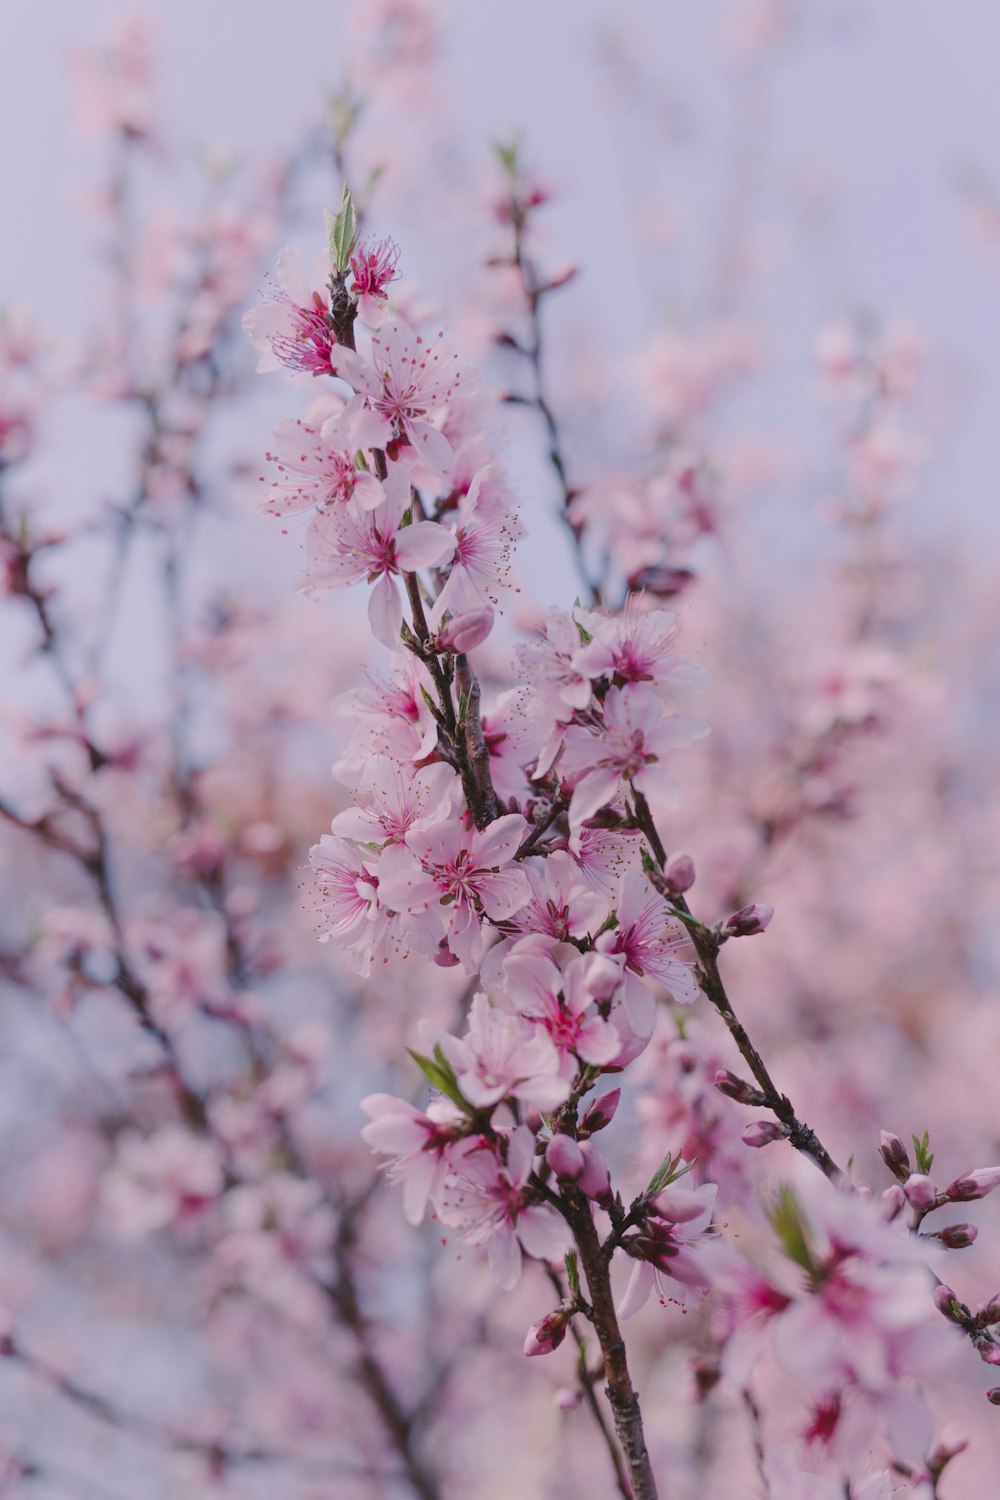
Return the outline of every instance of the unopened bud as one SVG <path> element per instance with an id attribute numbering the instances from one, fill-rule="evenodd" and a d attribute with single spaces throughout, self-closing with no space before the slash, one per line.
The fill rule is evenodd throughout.
<path id="1" fill-rule="evenodd" d="M 754 903 L 740 909 L 728 918 L 722 930 L 724 936 L 737 936 L 755 935 L 764 932 L 773 917 L 773 907 L 765 904 Z"/>
<path id="2" fill-rule="evenodd" d="M 524 1353 L 529 1357 L 547 1354 L 558 1348 L 565 1338 L 571 1315 L 565 1308 L 560 1308 L 551 1313 L 530 1328 L 525 1340 Z"/>
<path id="3" fill-rule="evenodd" d="M 589 1136 L 607 1127 L 614 1117 L 621 1099 L 621 1088 L 616 1088 L 605 1093 L 592 1102 L 583 1117 L 579 1128 L 581 1136 Z"/>
<path id="4" fill-rule="evenodd" d="M 908 1154 L 901 1140 L 896 1135 L 883 1130 L 880 1134 L 880 1153 L 888 1169 L 903 1183 L 911 1173 L 911 1166 Z"/>
<path id="5" fill-rule="evenodd" d="M 970 1247 L 975 1241 L 978 1235 L 978 1227 L 970 1223 L 961 1223 L 954 1225 L 948 1226 L 936 1232 L 935 1236 L 945 1248 L 953 1250 Z"/>
<path id="6" fill-rule="evenodd" d="M 990 1327 L 1000 1323 L 1000 1295 L 996 1295 L 984 1306 L 978 1316 L 978 1320 L 985 1327 Z"/>
<path id="7" fill-rule="evenodd" d="M 1000 1185 L 1000 1167 L 992 1167 L 973 1171 L 962 1175 L 944 1190 L 944 1195 L 949 1201 L 956 1202 L 972 1201 L 985 1197 Z"/>
<path id="8" fill-rule="evenodd" d="M 577 1182 L 578 1188 L 589 1198 L 598 1202 L 604 1202 L 611 1197 L 609 1169 L 600 1152 L 592 1143 L 587 1142 L 579 1146 L 584 1158 L 584 1169 Z"/>
<path id="9" fill-rule="evenodd" d="M 754 1107 L 762 1107 L 766 1101 L 761 1091 L 728 1069 L 719 1069 L 714 1076 L 714 1082 L 719 1091 L 739 1103 Z"/>
<path id="10" fill-rule="evenodd" d="M 705 1198 L 695 1190 L 675 1185 L 671 1185 L 652 1200 L 652 1205 L 660 1217 L 669 1223 L 678 1224 L 688 1223 L 705 1212 Z"/>
<path id="11" fill-rule="evenodd" d="M 942 1284 L 935 1288 L 934 1295 L 934 1301 L 940 1312 L 950 1321 L 961 1327 L 966 1327 L 971 1318 L 970 1309 L 958 1299 L 954 1291 L 948 1285 Z"/>
<path id="12" fill-rule="evenodd" d="M 907 1178 L 903 1184 L 903 1190 L 908 1202 L 915 1208 L 929 1208 L 937 1199 L 937 1190 L 933 1182 L 926 1174 L 912 1173 Z"/>
<path id="13" fill-rule="evenodd" d="M 976 1347 L 982 1360 L 994 1367 L 1000 1365 L 1000 1346 L 991 1339 L 984 1339 L 976 1342 Z"/>
<path id="14" fill-rule="evenodd" d="M 778 1140 L 786 1138 L 788 1134 L 788 1128 L 777 1122 L 765 1120 L 752 1121 L 742 1132 L 742 1139 L 745 1145 L 756 1148 L 765 1146 Z"/>
<path id="15" fill-rule="evenodd" d="M 582 1398 L 582 1393 L 579 1387 L 563 1387 L 556 1391 L 553 1400 L 557 1409 L 565 1411 L 573 1409 L 579 1405 Z"/>
<path id="16" fill-rule="evenodd" d="M 996 1406 L 1000 1406 L 1000 1387 L 994 1387 L 987 1390 L 985 1394 L 990 1403 Z"/>
<path id="17" fill-rule="evenodd" d="M 473 649 L 484 641 L 492 631 L 494 620 L 494 609 L 487 604 L 459 612 L 451 616 L 436 637 L 436 644 L 442 650 L 463 654 Z"/>
<path id="18" fill-rule="evenodd" d="M 581 1146 L 572 1138 L 564 1134 L 555 1134 L 548 1143 L 545 1153 L 546 1162 L 553 1172 L 561 1179 L 576 1182 L 583 1174 L 585 1163 Z"/>
<path id="19" fill-rule="evenodd" d="M 683 894 L 694 885 L 696 874 L 694 862 L 690 855 L 684 852 L 677 852 L 669 858 L 663 870 L 663 877 L 667 889 L 674 894 Z"/>
<path id="20" fill-rule="evenodd" d="M 880 1195 L 879 1201 L 887 1218 L 890 1222 L 899 1216 L 906 1204 L 906 1199 L 902 1188 L 898 1183 L 894 1183 Z"/>

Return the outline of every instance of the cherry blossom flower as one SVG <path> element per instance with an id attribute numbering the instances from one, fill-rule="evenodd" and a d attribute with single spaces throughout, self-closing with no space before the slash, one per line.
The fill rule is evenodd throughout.
<path id="1" fill-rule="evenodd" d="M 435 623 L 446 614 L 483 605 L 498 606 L 502 595 L 509 587 L 511 549 L 521 529 L 512 511 L 485 508 L 479 504 L 480 489 L 489 470 L 480 470 L 474 477 L 467 493 L 459 503 L 455 539 L 455 552 L 449 576 L 435 603 L 433 617 Z"/>
<path id="2" fill-rule="evenodd" d="M 369 974 L 374 954 L 383 952 L 389 937 L 387 918 L 379 903 L 376 879 L 367 864 L 348 842 L 327 834 L 309 851 L 310 864 L 314 872 L 324 926 L 320 933 L 320 941 L 334 940 L 347 952 L 359 973 Z"/>
<path id="3" fill-rule="evenodd" d="M 460 370 L 456 356 L 448 353 L 442 343 L 443 333 L 430 343 L 397 320 L 371 337 L 372 364 L 356 352 L 336 346 L 329 361 L 333 371 L 367 399 L 372 409 L 390 422 L 399 438 L 405 436 L 434 473 L 442 476 L 449 472 L 453 458 L 451 444 L 430 418 L 443 413 L 448 403 L 459 393 L 474 388 L 474 381 Z"/>
<path id="4" fill-rule="evenodd" d="M 550 958 L 543 955 L 513 952 L 505 961 L 503 971 L 506 993 L 521 1014 L 535 1020 L 570 1064 L 567 1076 L 575 1075 L 572 1057 L 596 1066 L 606 1065 L 614 1059 L 620 1048 L 620 1037 L 612 1024 L 595 1012 L 593 991 L 587 985 L 593 961 L 582 956 L 572 960 L 563 973 Z"/>
<path id="5" fill-rule="evenodd" d="M 560 1069 L 560 1052 L 549 1033 L 516 1015 L 492 1005 L 484 994 L 477 994 L 471 1003 L 467 1032 L 461 1039 L 445 1033 L 440 1043 L 443 1052 L 454 1070 L 463 1096 L 476 1108 L 489 1107 L 506 1098 L 516 1098 L 535 1111 L 549 1111 L 564 1102 L 570 1091 L 572 1074 L 568 1080 Z"/>
<path id="6" fill-rule="evenodd" d="M 306 275 L 300 252 L 292 247 L 285 247 L 278 255 L 275 273 L 279 289 L 243 316 L 243 328 L 254 346 L 263 352 L 256 369 L 263 373 L 285 367 L 295 371 L 316 375 L 328 373 L 335 343 L 330 316 L 329 294 L 326 288 L 331 272 L 329 254 L 323 253 L 314 263 L 311 280 Z"/>
<path id="7" fill-rule="evenodd" d="M 679 795 L 676 781 L 662 760 L 669 751 L 692 744 L 708 732 L 705 723 L 689 716 L 663 715 L 663 706 L 655 692 L 643 683 L 622 688 L 611 687 L 604 700 L 601 720 L 593 729 L 575 725 L 566 731 L 561 770 L 573 787 L 570 809 L 570 826 L 576 834 L 583 822 L 627 791 L 636 790 L 659 804 L 674 805 Z"/>
<path id="8" fill-rule="evenodd" d="M 437 907 L 446 923 L 448 944 L 471 973 L 481 946 L 480 914 L 499 922 L 513 916 L 527 900 L 530 888 L 523 870 L 511 865 L 528 826 L 523 816 L 512 814 L 493 821 L 482 831 L 464 831 L 454 822 L 412 837 L 407 846 L 393 845 L 386 850 L 380 865 L 380 897 L 387 906 L 401 912 L 419 912 Z"/>
<path id="9" fill-rule="evenodd" d="M 398 648 L 403 615 L 401 600 L 396 580 L 401 574 L 445 562 L 454 550 L 453 534 L 437 523 L 422 520 L 402 525 L 409 503 L 409 478 L 396 467 L 384 488 L 384 497 L 375 509 L 353 514 L 350 510 L 328 511 L 315 517 L 307 538 L 308 563 L 299 581 L 300 590 L 317 599 L 333 588 L 348 586 L 364 579 L 375 584 L 369 600 L 369 621 L 376 638 L 391 649 Z"/>
<path id="10" fill-rule="evenodd" d="M 366 766 L 374 755 L 404 764 L 413 764 L 426 759 L 434 751 L 437 740 L 437 726 L 425 696 L 433 685 L 425 666 L 410 653 L 394 656 L 388 678 L 369 670 L 361 670 L 362 685 L 340 696 L 334 703 L 335 711 L 356 726 L 350 742 L 333 773 L 350 784 L 356 771 Z"/>
<path id="11" fill-rule="evenodd" d="M 459 784 L 457 774 L 446 764 L 440 763 L 410 772 L 390 762 L 376 761 L 368 770 L 360 789 L 366 800 L 335 815 L 330 829 L 334 835 L 368 845 L 390 842 L 406 842 L 408 837 L 446 820 L 451 812 L 456 788 Z"/>
<path id="12" fill-rule="evenodd" d="M 394 1158 L 387 1171 L 392 1182 L 402 1182 L 404 1211 L 408 1222 L 415 1225 L 422 1221 L 428 1202 L 438 1198 L 448 1169 L 450 1147 L 460 1138 L 466 1122 L 460 1111 L 447 1099 L 435 1097 L 423 1112 L 406 1101 L 378 1092 L 362 1099 L 361 1107 L 372 1119 L 361 1131 L 363 1139 L 376 1151 Z"/>
<path id="13" fill-rule="evenodd" d="M 673 613 L 657 610 L 643 611 L 637 595 L 629 594 L 622 615 L 614 618 L 577 607 L 573 617 L 591 638 L 589 643 L 578 648 L 573 655 L 574 665 L 590 680 L 606 675 L 619 684 L 650 682 L 659 687 L 698 689 L 707 685 L 707 675 L 702 669 L 677 657 L 673 648 L 678 626 Z"/>
<path id="14" fill-rule="evenodd" d="M 353 281 L 353 290 L 358 299 L 358 315 L 367 326 L 373 329 L 380 329 L 385 319 L 388 296 L 387 287 L 401 275 L 398 270 L 399 248 L 390 237 L 377 241 L 370 238 L 359 243 L 351 253 L 350 264 Z"/>
<path id="15" fill-rule="evenodd" d="M 121 1238 L 134 1241 L 169 1225 L 198 1218 L 219 1196 L 225 1183 L 218 1150 L 214 1144 L 179 1126 L 170 1125 L 145 1138 L 131 1131 L 120 1138 L 114 1166 L 103 1183 L 103 1199 L 110 1219 Z"/>
<path id="16" fill-rule="evenodd" d="M 490 1142 L 472 1139 L 464 1142 L 453 1152 L 439 1208 L 441 1223 L 461 1228 L 467 1244 L 486 1246 L 490 1267 L 497 1285 L 509 1291 L 520 1278 L 523 1251 L 544 1260 L 559 1260 L 571 1246 L 572 1238 L 567 1224 L 552 1206 L 536 1201 L 529 1184 L 535 1153 L 534 1137 L 528 1126 L 520 1126 L 507 1137 L 505 1160 Z"/>
<path id="17" fill-rule="evenodd" d="M 298 420 L 283 420 L 274 430 L 274 448 L 265 455 L 276 467 L 280 477 L 271 481 L 264 506 L 271 515 L 285 515 L 352 503 L 362 510 L 374 510 L 386 498 L 382 485 L 369 469 L 357 467 L 356 456 L 360 450 L 383 446 L 392 430 L 355 397 L 341 413 L 326 420 L 318 432 Z"/>
<path id="18" fill-rule="evenodd" d="M 687 938 L 682 925 L 670 917 L 668 904 L 638 872 L 631 872 L 623 879 L 617 911 L 617 927 L 598 938 L 596 946 L 600 952 L 618 959 L 624 970 L 622 999 L 632 1024 L 640 1035 L 648 1035 L 652 1029 L 655 1005 L 647 983 L 659 984 L 666 988 L 676 1003 L 692 1004 L 700 994 L 690 963 L 679 956 L 686 948 Z"/>
<path id="19" fill-rule="evenodd" d="M 637 1259 L 626 1290 L 618 1308 L 619 1317 L 627 1320 L 643 1307 L 655 1287 L 661 1302 L 673 1301 L 686 1308 L 696 1304 L 710 1290 L 711 1280 L 706 1263 L 690 1247 L 705 1236 L 713 1216 L 718 1189 L 716 1184 L 705 1184 L 695 1190 L 673 1185 L 662 1191 L 654 1201 L 655 1215 L 643 1223 L 636 1239 L 627 1244 L 628 1252 Z"/>

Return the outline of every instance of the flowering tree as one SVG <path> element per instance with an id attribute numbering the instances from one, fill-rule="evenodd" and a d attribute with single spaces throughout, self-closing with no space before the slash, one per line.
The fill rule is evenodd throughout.
<path id="1" fill-rule="evenodd" d="M 408 282 L 410 190 L 402 134 L 368 126 L 433 93 L 438 34 L 430 8 L 412 1 L 358 10 L 355 69 L 318 128 L 279 166 L 211 174 L 206 207 L 170 232 L 136 214 L 160 140 L 150 33 L 131 21 L 80 60 L 82 93 L 111 163 L 102 205 L 109 277 L 99 336 L 70 351 L 13 308 L 0 328 L 0 536 L 11 647 L 7 769 L 0 787 L 8 898 L 0 949 L 12 1070 L 3 1262 L 4 1492 L 337 1496 L 758 1495 L 794 1500 L 986 1493 L 1000 1310 L 989 1254 L 1000 1144 L 990 1107 L 993 960 L 979 932 L 989 841 L 978 811 L 989 794 L 962 692 L 946 693 L 985 616 L 958 622 L 919 586 L 927 565 L 898 515 L 931 454 L 922 341 L 905 324 L 830 322 L 815 347 L 833 427 L 822 480 L 836 566 L 753 558 L 745 496 L 782 482 L 784 454 L 731 436 L 722 408 L 764 365 L 744 283 L 745 207 L 720 232 L 717 306 L 699 325 L 655 327 L 632 361 L 643 397 L 624 414 L 613 383 L 574 393 L 571 360 L 549 344 L 551 316 L 577 269 L 555 264 L 543 240 L 548 193 L 515 143 L 495 148 L 481 257 L 432 312 Z M 135 461 L 118 494 L 49 518 L 35 461 L 65 393 L 124 423 Z M 726 41 L 740 65 L 764 66 L 792 20 L 755 5 Z M 546 514 L 570 561 L 538 587 L 529 559 Z M 268 438 L 240 324 L 283 406 Z M 545 467 L 522 489 L 505 456 L 540 439 Z M 641 99 L 642 63 L 624 50 L 606 57 Z M 281 249 L 263 295 L 255 288 L 291 222 L 313 243 Z M 291 590 L 280 580 L 295 538 L 306 560 Z M 139 681 L 116 652 L 141 633 Z"/>

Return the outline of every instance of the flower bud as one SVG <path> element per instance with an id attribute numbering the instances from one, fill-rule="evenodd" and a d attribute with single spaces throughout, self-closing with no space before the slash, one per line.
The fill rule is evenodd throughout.
<path id="1" fill-rule="evenodd" d="M 955 1293 L 950 1287 L 942 1283 L 934 1289 L 934 1301 L 939 1311 L 950 1321 L 961 1327 L 965 1327 L 971 1318 L 970 1311 L 966 1305 L 960 1302 Z"/>
<path id="2" fill-rule="evenodd" d="M 494 620 L 494 609 L 487 604 L 459 612 L 451 616 L 436 637 L 436 644 L 442 650 L 463 654 L 473 649 L 484 641 L 492 631 Z"/>
<path id="3" fill-rule="evenodd" d="M 548 1165 L 558 1178 L 572 1182 L 576 1182 L 583 1175 L 585 1163 L 581 1146 L 572 1138 L 564 1134 L 556 1134 L 549 1140 L 545 1153 L 545 1158 Z"/>
<path id="4" fill-rule="evenodd" d="M 1000 1167 L 992 1167 L 973 1171 L 962 1175 L 944 1190 L 944 1195 L 949 1201 L 956 1202 L 971 1201 L 985 1197 L 1000 1184 Z"/>
<path id="5" fill-rule="evenodd" d="M 580 1404 L 582 1393 L 579 1387 L 561 1387 L 554 1395 L 554 1403 L 557 1409 L 565 1411 L 571 1410 Z"/>
<path id="6" fill-rule="evenodd" d="M 996 1406 L 1000 1406 L 1000 1387 L 994 1387 L 987 1390 L 985 1394 L 990 1403 Z"/>
<path id="7" fill-rule="evenodd" d="M 587 1197 L 602 1203 L 611 1196 L 609 1169 L 600 1152 L 593 1144 L 587 1142 L 579 1146 L 584 1158 L 584 1169 L 577 1182 L 577 1186 Z"/>
<path id="8" fill-rule="evenodd" d="M 606 1092 L 591 1103 L 584 1115 L 579 1128 L 581 1136 L 589 1136 L 607 1127 L 615 1116 L 621 1097 L 621 1088 L 616 1088 Z"/>
<path id="9" fill-rule="evenodd" d="M 742 1133 L 743 1143 L 751 1147 L 759 1148 L 784 1138 L 789 1134 L 787 1127 L 775 1121 L 759 1120 L 753 1122 L 746 1127 Z"/>
<path id="10" fill-rule="evenodd" d="M 903 1190 L 908 1201 L 914 1208 L 928 1208 L 934 1203 L 937 1197 L 937 1190 L 931 1179 L 925 1174 L 911 1173 L 903 1184 Z"/>
<path id="11" fill-rule="evenodd" d="M 740 909 L 728 918 L 722 929 L 724 937 L 754 935 L 764 932 L 773 917 L 773 907 L 765 904 L 754 903 Z"/>
<path id="12" fill-rule="evenodd" d="M 978 1227 L 970 1223 L 961 1223 L 954 1225 L 948 1226 L 936 1232 L 935 1236 L 945 1248 L 953 1250 L 970 1247 L 975 1241 L 978 1235 Z"/>
<path id="13" fill-rule="evenodd" d="M 558 1348 L 565 1338 L 571 1315 L 565 1308 L 560 1308 L 548 1315 L 530 1328 L 526 1337 L 524 1347 L 524 1354 L 529 1357 L 547 1354 Z"/>
<path id="14" fill-rule="evenodd" d="M 911 1166 L 908 1154 L 900 1138 L 889 1132 L 883 1130 L 880 1134 L 880 1153 L 888 1169 L 902 1182 L 911 1174 Z"/>
<path id="15" fill-rule="evenodd" d="M 880 1195 L 879 1201 L 887 1218 L 890 1222 L 896 1218 L 905 1207 L 906 1199 L 902 1188 L 898 1183 L 894 1183 Z"/>
<path id="16" fill-rule="evenodd" d="M 1000 1346 L 991 1339 L 986 1341 L 985 1337 L 982 1341 L 976 1341 L 976 1347 L 982 1360 L 994 1367 L 1000 1365 Z"/>
<path id="17" fill-rule="evenodd" d="M 714 1076 L 715 1086 L 726 1096 L 741 1104 L 758 1107 L 765 1103 L 764 1097 L 760 1091 L 728 1069 L 719 1069 Z"/>
<path id="18" fill-rule="evenodd" d="M 663 876 L 667 889 L 674 894 L 682 894 L 693 886 L 696 876 L 695 866 L 692 857 L 684 852 L 677 852 L 669 858 L 663 870 Z"/>
<path id="19" fill-rule="evenodd" d="M 1000 1323 L 1000 1295 L 995 1295 L 982 1309 L 978 1319 L 984 1327 L 990 1327 Z"/>
<path id="20" fill-rule="evenodd" d="M 704 1213 L 706 1205 L 704 1197 L 695 1190 L 671 1184 L 652 1200 L 652 1205 L 660 1217 L 669 1223 L 678 1224 L 687 1223 Z"/>

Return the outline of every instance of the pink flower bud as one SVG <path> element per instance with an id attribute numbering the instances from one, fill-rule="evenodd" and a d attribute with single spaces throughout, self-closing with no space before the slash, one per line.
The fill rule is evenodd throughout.
<path id="1" fill-rule="evenodd" d="M 652 1204 L 658 1215 L 664 1220 L 673 1224 L 681 1224 L 689 1222 L 704 1213 L 706 1205 L 704 1196 L 694 1190 L 672 1185 L 652 1200 Z"/>
<path id="2" fill-rule="evenodd" d="M 908 1201 L 914 1208 L 927 1208 L 935 1202 L 937 1197 L 937 1190 L 931 1179 L 926 1174 L 911 1173 L 903 1184 L 903 1190 Z"/>
<path id="3" fill-rule="evenodd" d="M 580 1125 L 581 1135 L 591 1135 L 607 1127 L 615 1116 L 621 1097 L 621 1088 L 616 1088 L 605 1093 L 592 1102 L 584 1115 Z"/>
<path id="4" fill-rule="evenodd" d="M 530 1328 L 525 1340 L 524 1353 L 529 1357 L 547 1354 L 558 1348 L 565 1338 L 571 1314 L 561 1307 L 548 1315 Z"/>
<path id="5" fill-rule="evenodd" d="M 880 1202 L 887 1217 L 890 1221 L 896 1218 L 906 1205 L 906 1199 L 902 1188 L 898 1183 L 894 1183 L 880 1195 Z"/>
<path id="6" fill-rule="evenodd" d="M 600 1152 L 593 1144 L 586 1142 L 580 1148 L 584 1157 L 584 1169 L 576 1185 L 585 1195 L 595 1201 L 602 1202 L 611 1197 L 609 1169 Z"/>
<path id="7" fill-rule="evenodd" d="M 978 1227 L 970 1223 L 961 1223 L 954 1225 L 948 1226 L 938 1231 L 935 1236 L 945 1248 L 953 1250 L 970 1247 L 975 1241 L 978 1235 Z"/>
<path id="8" fill-rule="evenodd" d="M 940 1312 L 950 1321 L 962 1327 L 966 1326 L 971 1316 L 968 1308 L 960 1302 L 953 1290 L 946 1285 L 942 1284 L 935 1288 L 934 1295 L 934 1301 Z"/>
<path id="9" fill-rule="evenodd" d="M 985 1394 L 988 1400 L 995 1406 L 1000 1406 L 1000 1387 L 994 1387 L 987 1390 Z"/>
<path id="10" fill-rule="evenodd" d="M 980 1320 L 983 1325 L 989 1327 L 1000 1323 L 1000 1295 L 996 1295 L 981 1309 Z"/>
<path id="11" fill-rule="evenodd" d="M 582 1393 L 579 1387 L 563 1387 L 557 1390 L 553 1399 L 557 1409 L 565 1411 L 573 1409 L 580 1404 Z"/>
<path id="12" fill-rule="evenodd" d="M 552 1171 L 561 1179 L 576 1182 L 581 1178 L 585 1167 L 585 1160 L 581 1146 L 569 1136 L 562 1134 L 555 1134 L 546 1146 L 545 1159 Z"/>
<path id="13" fill-rule="evenodd" d="M 911 1167 L 909 1157 L 905 1147 L 898 1137 L 888 1131 L 881 1131 L 880 1136 L 880 1153 L 887 1167 L 900 1181 L 905 1181 L 911 1172 Z"/>
<path id="14" fill-rule="evenodd" d="M 737 936 L 754 935 L 764 932 L 773 917 L 773 907 L 765 904 L 754 903 L 740 909 L 728 918 L 722 930 L 725 936 Z"/>
<path id="15" fill-rule="evenodd" d="M 765 1120 L 757 1120 L 746 1126 L 742 1134 L 743 1143 L 751 1147 L 759 1148 L 786 1137 L 788 1133 L 787 1127 L 777 1122 Z"/>
<path id="16" fill-rule="evenodd" d="M 460 654 L 468 652 L 483 642 L 491 633 L 494 622 L 494 611 L 491 606 L 485 605 L 460 612 L 450 617 L 436 638 L 436 643 L 440 649 Z"/>
<path id="17" fill-rule="evenodd" d="M 693 886 L 696 876 L 695 865 L 690 855 L 684 852 L 678 852 L 671 856 L 664 867 L 663 875 L 666 886 L 673 894 L 682 894 Z"/>
<path id="18" fill-rule="evenodd" d="M 742 1104 L 760 1107 L 765 1101 L 760 1091 L 728 1069 L 719 1069 L 714 1076 L 715 1086 L 726 1096 Z"/>
<path id="19" fill-rule="evenodd" d="M 985 1338 L 981 1343 L 977 1341 L 976 1346 L 982 1360 L 994 1367 L 1000 1365 L 1000 1345 L 990 1340 L 986 1342 Z"/>
<path id="20" fill-rule="evenodd" d="M 956 1202 L 971 1201 L 985 1197 L 1000 1185 L 1000 1167 L 992 1167 L 973 1171 L 962 1175 L 944 1190 L 944 1195 L 949 1201 Z"/>

